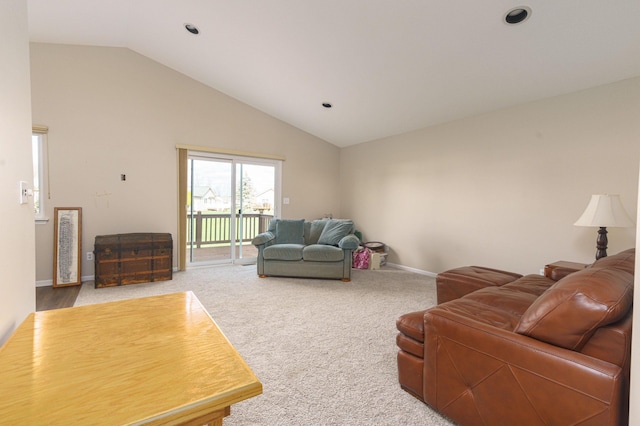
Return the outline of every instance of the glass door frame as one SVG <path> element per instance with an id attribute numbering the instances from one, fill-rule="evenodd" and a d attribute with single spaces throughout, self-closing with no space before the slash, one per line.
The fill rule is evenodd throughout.
<path id="1" fill-rule="evenodd" d="M 242 245 L 242 241 L 238 242 L 236 225 L 237 221 L 232 219 L 238 214 L 239 206 L 237 204 L 237 182 L 242 182 L 237 175 L 238 171 L 243 169 L 238 165 L 252 165 L 269 166 L 274 168 L 274 204 L 273 209 L 275 218 L 280 217 L 281 207 L 282 160 L 245 156 L 224 154 L 209 152 L 189 150 L 187 156 L 187 163 L 195 159 L 206 161 L 218 161 L 224 163 L 230 163 L 231 167 L 230 188 L 231 193 L 230 202 L 230 224 L 229 234 L 230 244 L 229 249 L 230 255 L 229 259 L 192 262 L 190 254 L 191 249 L 187 246 L 183 247 L 187 252 L 186 267 L 195 267 L 222 264 L 252 264 L 256 262 L 256 257 L 251 257 L 247 258 L 238 256 L 238 243 Z M 187 183 L 187 192 L 192 190 Z M 193 177 L 189 176 L 189 180 Z M 191 184 L 193 187 L 193 180 Z M 242 190 L 242 184 L 240 190 Z"/>

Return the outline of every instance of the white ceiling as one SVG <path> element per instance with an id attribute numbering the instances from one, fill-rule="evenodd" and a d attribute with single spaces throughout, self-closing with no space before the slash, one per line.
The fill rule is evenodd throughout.
<path id="1" fill-rule="evenodd" d="M 41 42 L 126 47 L 340 147 L 347 146 L 405 132 L 525 102 L 576 91 L 640 75 L 640 0 L 529 0 L 519 1 L 501 0 L 181 0 L 28 0 L 31 41 Z M 528 20 L 513 27 L 502 22 L 506 11 L 524 4 L 533 10 Z M 198 26 L 201 35 L 194 36 L 184 29 L 185 22 Z M 322 108 L 323 101 L 333 103 L 332 109 Z"/>

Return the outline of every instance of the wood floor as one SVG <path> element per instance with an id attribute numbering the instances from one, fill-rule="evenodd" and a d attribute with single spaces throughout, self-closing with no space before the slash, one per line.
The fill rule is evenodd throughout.
<path id="1" fill-rule="evenodd" d="M 73 306 L 80 290 L 81 286 L 72 286 L 53 288 L 52 286 L 40 287 L 36 287 L 36 311 L 41 311 L 64 308 Z M 193 258 L 189 260 L 194 262 L 230 259 L 231 255 L 229 245 L 224 247 L 200 248 L 193 250 Z M 257 257 L 257 249 L 250 244 L 243 244 L 242 249 L 242 257 Z M 239 256 L 239 252 L 236 256 Z"/>
<path id="2" fill-rule="evenodd" d="M 75 302 L 81 287 L 80 285 L 76 286 L 70 286 L 53 288 L 52 286 L 40 287 L 36 287 L 36 311 L 41 311 L 64 308 L 73 306 Z"/>

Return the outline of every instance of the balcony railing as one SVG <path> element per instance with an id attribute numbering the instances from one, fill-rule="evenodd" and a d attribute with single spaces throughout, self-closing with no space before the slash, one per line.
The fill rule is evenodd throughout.
<path id="1" fill-rule="evenodd" d="M 197 212 L 192 215 L 190 213 L 187 218 L 187 243 L 194 248 L 222 244 L 231 244 L 230 234 L 232 214 L 207 213 Z M 249 242 L 258 234 L 266 231 L 273 215 L 257 214 L 235 214 L 236 232 L 235 241 Z"/>

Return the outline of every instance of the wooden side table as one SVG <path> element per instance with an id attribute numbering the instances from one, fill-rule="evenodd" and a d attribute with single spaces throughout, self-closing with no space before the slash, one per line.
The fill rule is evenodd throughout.
<path id="1" fill-rule="evenodd" d="M 544 276 L 551 279 L 557 279 L 557 277 L 554 278 L 554 269 L 558 274 L 562 269 L 561 273 L 565 276 L 571 273 L 579 271 L 590 265 L 588 264 L 576 262 L 564 261 L 557 261 L 550 264 L 545 265 L 544 270 Z"/>

